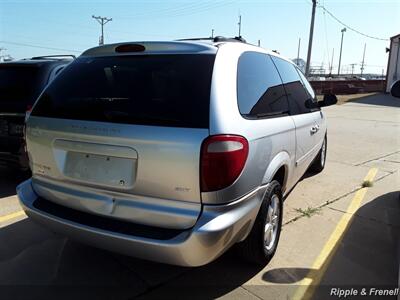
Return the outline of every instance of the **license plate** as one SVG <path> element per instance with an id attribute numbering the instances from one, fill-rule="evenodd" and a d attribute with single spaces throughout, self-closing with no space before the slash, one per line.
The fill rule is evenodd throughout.
<path id="1" fill-rule="evenodd" d="M 135 178 L 137 159 L 125 158 L 94 154 L 69 151 L 67 154 L 64 171 L 64 175 L 71 178 L 81 181 L 121 188 L 132 188 Z"/>

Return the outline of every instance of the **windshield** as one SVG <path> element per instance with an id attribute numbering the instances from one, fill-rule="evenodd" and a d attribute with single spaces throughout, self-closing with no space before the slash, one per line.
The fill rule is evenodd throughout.
<path id="1" fill-rule="evenodd" d="M 32 115 L 56 118 L 135 124 L 181 127 L 208 128 L 208 116 L 211 78 L 214 59 L 214 55 L 181 55 L 151 55 L 87 58 L 78 59 L 64 70 L 43 93 L 33 111 Z"/>
<path id="2" fill-rule="evenodd" d="M 40 92 L 42 87 L 43 87 L 39 80 L 39 68 L 35 66 L 28 66 L 0 64 L 0 106 L 2 112 L 25 112 L 27 106 L 32 104 Z"/>

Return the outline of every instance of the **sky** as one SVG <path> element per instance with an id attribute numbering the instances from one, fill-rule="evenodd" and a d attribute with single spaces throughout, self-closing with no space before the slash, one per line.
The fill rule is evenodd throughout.
<path id="1" fill-rule="evenodd" d="M 232 37 L 238 35 L 238 15 L 242 16 L 241 34 L 248 42 L 257 44 L 259 39 L 262 47 L 277 51 L 284 56 L 292 59 L 297 57 L 298 43 L 301 38 L 300 57 L 306 60 L 312 7 L 312 0 L 265 0 L 261 1 L 229 0 L 207 0 L 195 1 L 191 0 L 137 1 L 106 1 L 82 0 L 12 1 L 0 0 L 0 48 L 7 48 L 0 53 L 8 54 L 17 59 L 41 55 L 60 54 L 70 54 L 79 55 L 82 51 L 98 44 L 100 33 L 100 26 L 92 15 L 113 18 L 105 27 L 105 43 L 129 41 L 160 40 L 210 36 L 213 28 L 215 35 Z M 400 0 L 319 0 L 316 13 L 311 65 L 328 67 L 333 57 L 333 72 L 337 72 L 341 37 L 341 29 L 345 27 L 325 11 L 322 6 L 348 27 L 344 35 L 342 58 L 342 72 L 351 72 L 351 64 L 354 64 L 354 72 L 359 73 L 365 44 L 366 44 L 365 73 L 386 73 L 388 55 L 384 49 L 391 43 L 387 40 L 380 40 L 369 38 L 353 31 L 349 28 L 374 37 L 385 39 L 400 33 Z"/>

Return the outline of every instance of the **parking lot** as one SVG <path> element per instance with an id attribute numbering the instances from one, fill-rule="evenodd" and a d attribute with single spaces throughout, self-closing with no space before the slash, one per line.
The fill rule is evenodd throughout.
<path id="1" fill-rule="evenodd" d="M 0 169 L 0 299 L 5 294 L 9 298 L 105 299 L 166 298 L 198 299 L 223 297 L 237 299 L 293 299 L 310 297 L 316 299 L 328 298 L 331 288 L 393 287 L 398 285 L 399 260 L 400 202 L 400 101 L 388 95 L 379 94 L 360 98 L 348 103 L 324 109 L 328 118 L 328 154 L 326 168 L 320 175 L 312 176 L 306 174 L 287 198 L 284 205 L 284 226 L 276 255 L 264 269 L 241 262 L 231 250 L 214 262 L 206 266 L 197 268 L 185 268 L 154 263 L 123 256 L 80 244 L 57 235 L 30 221 L 22 212 L 15 195 L 15 187 L 21 178 L 9 169 Z M 373 186 L 362 188 L 363 179 L 373 180 Z"/>

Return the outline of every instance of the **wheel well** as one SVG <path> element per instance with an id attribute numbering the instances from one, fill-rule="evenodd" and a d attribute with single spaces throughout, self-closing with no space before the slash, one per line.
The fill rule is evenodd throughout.
<path id="1" fill-rule="evenodd" d="M 277 180 L 280 184 L 283 189 L 285 179 L 285 175 L 286 171 L 285 166 L 281 166 L 275 174 L 273 178 L 271 179 L 273 180 Z"/>

